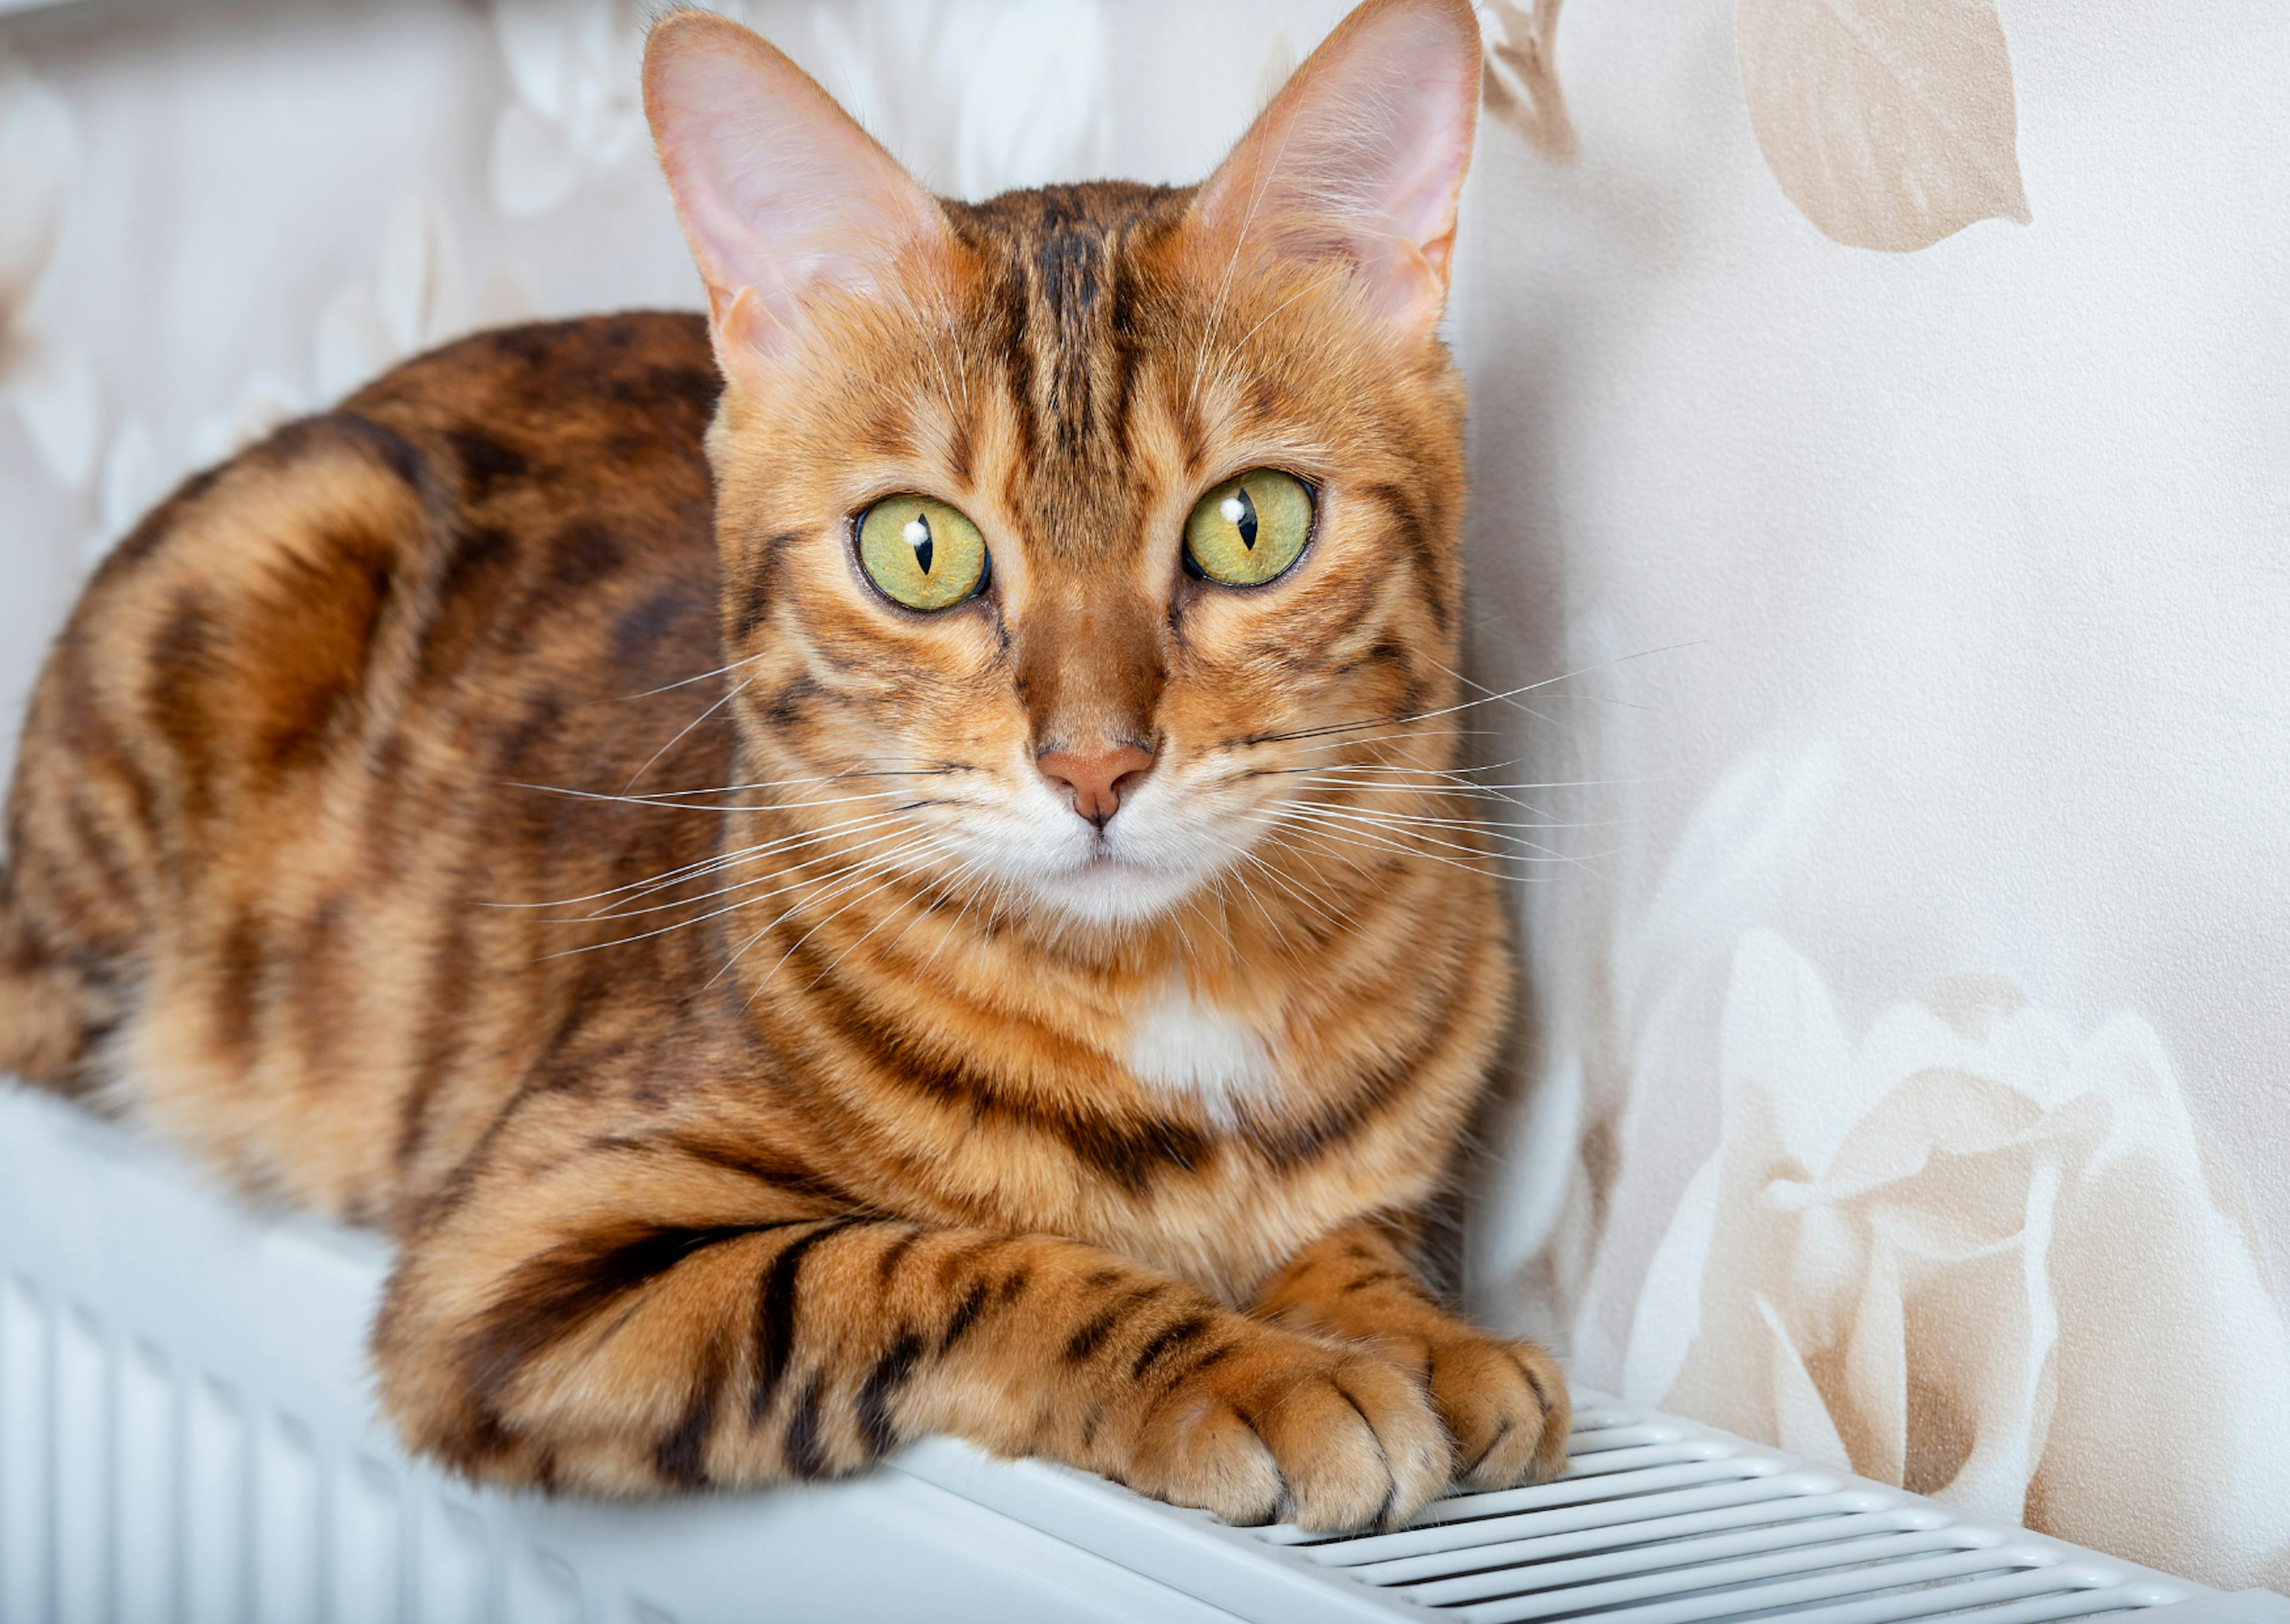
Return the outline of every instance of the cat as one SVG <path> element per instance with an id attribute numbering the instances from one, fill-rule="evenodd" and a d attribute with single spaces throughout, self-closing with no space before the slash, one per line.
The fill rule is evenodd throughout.
<path id="1" fill-rule="evenodd" d="M 776 49 L 719 15 L 671 12 L 649 34 L 643 88 L 661 161 L 708 294 L 707 315 L 629 314 L 484 332 L 416 359 L 180 488 L 103 563 L 51 653 L 25 726 L 0 876 L 0 1064 L 183 1143 L 244 1190 L 388 1230 L 399 1248 L 371 1339 L 381 1406 L 411 1449 L 480 1482 L 611 1495 L 759 1484 L 850 1472 L 925 1432 L 1070 1463 L 1233 1522 L 1398 1527 L 1437 1494 L 1548 1477 L 1564 1464 L 1569 1399 L 1549 1355 L 1453 1318 L 1417 1277 L 1422 1212 L 1446 1187 L 1508 1022 L 1513 968 L 1490 845 L 1456 772 L 1464 392 L 1437 332 L 1476 116 L 1480 44 L 1465 0 L 1370 0 L 1330 35 L 1202 186 L 1057 185 L 971 204 L 934 199 Z"/>

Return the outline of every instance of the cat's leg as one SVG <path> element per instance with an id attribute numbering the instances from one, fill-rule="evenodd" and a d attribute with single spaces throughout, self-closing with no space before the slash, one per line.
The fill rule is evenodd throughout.
<path id="1" fill-rule="evenodd" d="M 1419 1281 L 1409 1260 L 1405 1234 L 1392 1224 L 1365 1220 L 1339 1229 L 1303 1250 L 1261 1291 L 1256 1311 L 1280 1325 L 1362 1340 L 1397 1363 L 1423 1373 L 1440 1416 L 1455 1443 L 1462 1482 L 1471 1489 L 1493 1489 L 1556 1475 L 1564 1466 L 1572 1412 L 1563 1375 L 1548 1353 L 1532 1342 L 1493 1338 L 1445 1312 Z"/>
<path id="2" fill-rule="evenodd" d="M 730 1172 L 739 1156 L 665 1139 L 588 1140 L 576 1154 L 503 1144 L 408 1237 L 373 1333 L 383 1400 L 412 1446 L 484 1480 L 629 1494 L 817 1477 L 862 1467 L 912 1436 L 950 1433 L 1005 1455 L 1045 1455 L 1113 1476 L 1145 1492 L 1252 1524 L 1286 1516 L 1316 1530 L 1403 1523 L 1450 1481 L 1450 1442 L 1415 1376 L 1356 1344 L 1287 1331 L 1226 1308 L 1181 1282 L 1108 1252 L 1061 1238 L 925 1225 L 838 1206 L 799 1175 Z"/>
<path id="3" fill-rule="evenodd" d="M 68 1093 L 82 1093 L 87 1086 L 87 1063 L 95 1037 L 116 1019 L 89 979 L 53 950 L 18 896 L 10 871 L 0 868 L 0 1075 L 12 1074 Z"/>
<path id="4" fill-rule="evenodd" d="M 101 1046 L 133 1010 L 140 960 L 149 947 L 154 841 L 137 799 L 139 792 L 81 650 L 68 638 L 51 658 L 24 729 L 20 765 L 8 807 L 5 864 L 0 864 L 0 1070 L 100 1105 Z"/>

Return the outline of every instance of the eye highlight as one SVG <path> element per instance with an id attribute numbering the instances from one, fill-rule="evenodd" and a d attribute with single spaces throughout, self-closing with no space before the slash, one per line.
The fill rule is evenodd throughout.
<path id="1" fill-rule="evenodd" d="M 948 504 L 917 493 L 901 493 L 880 500 L 862 511 L 856 521 L 860 561 L 872 582 L 894 603 L 928 613 L 950 608 L 974 596 L 985 580 L 988 551 L 979 530 L 965 516 Z"/>
<path id="2" fill-rule="evenodd" d="M 1211 490 L 1198 501 L 1186 522 L 1184 562 L 1190 572 L 1221 584 L 1237 587 L 1262 586 L 1285 572 L 1293 564 L 1311 534 L 1316 510 L 1311 488 L 1293 476 L 1273 468 L 1258 468 L 1243 474 Z"/>

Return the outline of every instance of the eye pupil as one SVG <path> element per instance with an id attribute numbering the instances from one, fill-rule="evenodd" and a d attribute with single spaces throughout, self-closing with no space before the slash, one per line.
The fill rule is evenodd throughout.
<path id="1" fill-rule="evenodd" d="M 1314 532 L 1316 508 L 1313 488 L 1295 476 L 1276 468 L 1260 468 L 1223 482 L 1198 498 L 1186 520 L 1182 566 L 1188 573 L 1227 587 L 1262 587 L 1284 574 L 1299 557 Z"/>
<path id="2" fill-rule="evenodd" d="M 1234 524 L 1245 546 L 1252 550 L 1255 548 L 1259 527 L 1255 505 L 1245 490 L 1237 490 L 1220 503 L 1220 514 L 1229 523 Z"/>
<path id="3" fill-rule="evenodd" d="M 919 570 L 925 574 L 930 572 L 934 548 L 933 534 L 926 516 L 918 513 L 903 526 L 902 538 L 913 550 Z"/>

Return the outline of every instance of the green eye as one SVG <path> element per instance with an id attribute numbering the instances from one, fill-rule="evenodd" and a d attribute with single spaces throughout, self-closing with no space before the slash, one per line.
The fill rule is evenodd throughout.
<path id="1" fill-rule="evenodd" d="M 1287 571 L 1312 532 L 1315 504 L 1310 488 L 1293 476 L 1269 468 L 1249 471 L 1213 489 L 1196 505 L 1186 524 L 1186 564 L 1195 573 L 1222 584 L 1245 588 L 1265 584 Z"/>
<path id="2" fill-rule="evenodd" d="M 947 609 L 973 596 L 987 573 L 988 552 L 981 534 L 967 517 L 949 505 L 918 494 L 902 493 L 877 501 L 861 514 L 857 530 L 861 561 L 872 581 L 893 600 L 915 611 L 933 612 Z"/>

